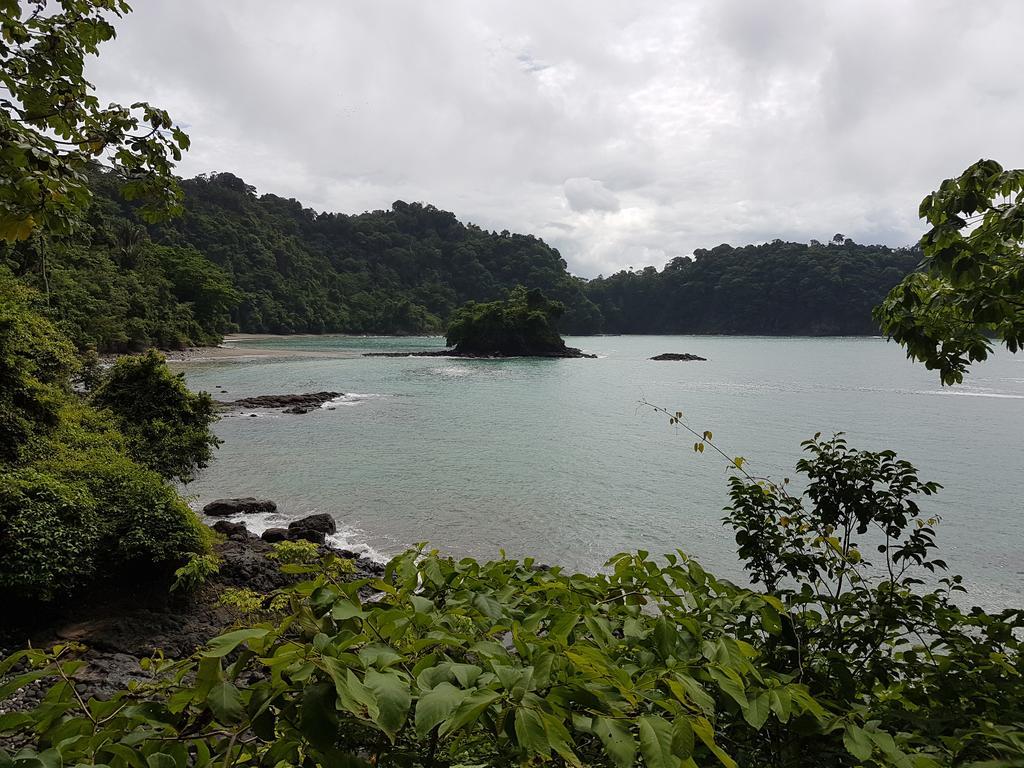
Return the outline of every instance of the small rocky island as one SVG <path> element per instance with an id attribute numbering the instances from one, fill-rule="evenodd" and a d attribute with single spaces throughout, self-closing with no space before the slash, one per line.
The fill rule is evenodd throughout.
<path id="1" fill-rule="evenodd" d="M 706 361 L 707 359 L 693 354 L 685 353 L 662 353 L 649 359 L 656 361 Z"/>
<path id="2" fill-rule="evenodd" d="M 566 345 L 555 327 L 556 320 L 566 311 L 563 304 L 548 299 L 541 290 L 519 287 L 511 291 L 507 300 L 483 303 L 469 302 L 454 313 L 446 335 L 447 349 L 409 352 L 365 353 L 365 356 L 394 357 L 423 356 L 451 356 L 477 358 L 531 357 L 562 358 L 590 358 L 597 357 Z"/>
<path id="3" fill-rule="evenodd" d="M 344 394 L 339 392 L 326 391 L 313 393 L 272 395 L 263 395 L 244 398 L 233 401 L 217 401 L 218 405 L 223 408 L 282 409 L 284 413 L 295 414 L 304 414 L 322 406 Z"/>

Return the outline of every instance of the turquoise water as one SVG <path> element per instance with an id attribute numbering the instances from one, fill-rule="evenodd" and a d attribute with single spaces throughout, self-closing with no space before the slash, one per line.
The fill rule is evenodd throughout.
<path id="1" fill-rule="evenodd" d="M 729 475 L 722 459 L 692 452 L 693 439 L 639 403 L 643 399 L 683 413 L 694 428 L 711 430 L 728 454 L 745 456 L 756 475 L 791 476 L 801 441 L 818 432 L 845 431 L 855 447 L 894 449 L 946 488 L 924 508 L 943 517 L 939 539 L 947 561 L 969 581 L 973 600 L 988 607 L 1019 603 L 1024 581 L 1022 514 L 1024 451 L 1024 355 L 1001 354 L 975 369 L 963 387 L 942 389 L 935 374 L 908 362 L 897 346 L 871 338 L 663 337 L 623 336 L 567 339 L 570 344 L 600 355 L 594 360 L 473 360 L 442 358 L 363 358 L 361 351 L 437 347 L 441 339 L 322 337 L 244 341 L 236 344 L 348 356 L 193 363 L 183 366 L 189 385 L 228 400 L 258 394 L 335 390 L 350 394 L 333 407 L 306 415 L 244 414 L 223 418 L 215 429 L 224 442 L 212 466 L 186 489 L 197 505 L 221 496 L 254 495 L 276 499 L 283 520 L 317 511 L 333 513 L 342 528 L 338 542 L 384 557 L 422 540 L 455 554 L 490 558 L 505 552 L 593 571 L 617 551 L 642 548 L 657 553 L 682 548 L 717 574 L 742 581 L 730 533 L 720 525 Z M 662 352 L 690 352 L 709 358 L 708 362 L 653 362 L 647 358 Z"/>

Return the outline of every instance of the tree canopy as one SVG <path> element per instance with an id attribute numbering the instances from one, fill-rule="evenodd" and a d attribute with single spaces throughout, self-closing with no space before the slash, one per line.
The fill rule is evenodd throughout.
<path id="1" fill-rule="evenodd" d="M 564 305 L 548 300 L 539 289 L 527 290 L 521 287 L 512 291 L 506 300 L 479 304 L 471 302 L 455 311 L 445 339 L 459 354 L 515 356 L 569 356 L 571 352 L 555 328 L 555 321 L 564 313 Z"/>
<path id="2" fill-rule="evenodd" d="M 947 179 L 921 202 L 919 213 L 931 226 L 920 241 L 923 259 L 920 270 L 909 275 L 890 292 L 875 314 L 885 333 L 905 347 L 908 356 L 938 371 L 943 384 L 959 383 L 972 362 L 985 360 L 992 350 L 992 339 L 998 339 L 1012 352 L 1018 352 L 1024 344 L 1024 170 L 1005 170 L 993 160 L 979 160 L 956 178 Z"/>
<path id="3" fill-rule="evenodd" d="M 112 20 L 131 10 L 124 0 L 6 0 L 0 4 L 0 149 L 0 240 L 24 240 L 37 231 L 46 234 L 66 234 L 74 229 L 80 214 L 90 199 L 87 171 L 97 161 L 108 163 L 123 180 L 122 193 L 139 203 L 138 214 L 149 219 L 180 208 L 180 192 L 172 174 L 173 163 L 190 144 L 187 135 L 174 125 L 168 113 L 141 101 L 127 107 L 116 104 L 101 105 L 84 73 L 85 60 L 116 35 Z"/>

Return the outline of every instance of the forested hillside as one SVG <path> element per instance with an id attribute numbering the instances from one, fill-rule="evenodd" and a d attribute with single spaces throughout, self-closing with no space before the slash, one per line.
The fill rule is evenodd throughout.
<path id="1" fill-rule="evenodd" d="M 333 332 L 407 334 L 444 331 L 453 311 L 468 301 L 486 302 L 502 299 L 517 285 L 538 289 L 567 306 L 558 328 L 565 334 L 642 333 L 877 334 L 870 311 L 921 258 L 917 250 L 858 245 L 840 236 L 827 244 L 772 243 L 736 248 L 725 245 L 672 260 L 661 272 L 653 267 L 589 281 L 570 275 L 558 251 L 532 235 L 488 232 L 429 205 L 396 201 L 390 209 L 353 215 L 315 212 L 294 200 L 263 194 L 228 172 L 184 180 L 184 214 L 157 224 L 146 224 L 120 195 L 112 176 L 98 171 L 92 175 L 93 200 L 78 231 L 61 237 L 40 235 L 0 251 L 4 263 L 17 277 L 48 295 L 53 318 L 78 345 L 116 351 L 213 343 L 225 332 L 312 333 Z"/>
<path id="2" fill-rule="evenodd" d="M 651 266 L 637 272 L 622 272 L 587 283 L 587 295 L 601 310 L 607 330 L 622 333 L 702 333 L 792 335 L 856 335 L 880 333 L 870 313 L 892 287 L 916 267 L 922 256 L 918 248 L 894 249 L 883 246 L 863 246 L 839 235 L 826 245 L 813 240 L 810 245 L 776 240 L 770 243 L 736 248 L 726 245 L 694 252 L 695 259 L 675 258 L 660 272 Z"/>

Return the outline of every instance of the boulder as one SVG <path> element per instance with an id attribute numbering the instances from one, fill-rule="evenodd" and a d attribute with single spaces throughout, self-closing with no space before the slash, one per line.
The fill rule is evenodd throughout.
<path id="1" fill-rule="evenodd" d="M 283 413 L 288 414 L 305 414 L 309 413 L 312 409 L 308 407 L 300 406 L 295 406 L 293 407 L 284 409 Z"/>
<path id="2" fill-rule="evenodd" d="M 265 542 L 274 543 L 284 541 L 289 538 L 289 533 L 288 529 L 282 528 L 268 528 L 262 533 L 260 538 Z"/>
<path id="3" fill-rule="evenodd" d="M 289 528 L 287 531 L 287 538 L 292 541 L 305 540 L 321 546 L 325 545 L 325 533 L 307 528 Z"/>
<path id="4" fill-rule="evenodd" d="M 656 361 L 706 361 L 706 358 L 687 353 L 662 353 L 649 359 Z"/>
<path id="5" fill-rule="evenodd" d="M 244 522 L 237 523 L 226 520 L 218 520 L 212 527 L 213 530 L 225 536 L 230 539 L 247 538 L 249 533 Z"/>
<path id="6" fill-rule="evenodd" d="M 318 513 L 301 518 L 290 523 L 288 527 L 289 531 L 295 530 L 306 529 L 316 531 L 328 535 L 338 532 L 335 520 L 329 515 L 325 513 Z"/>
<path id="7" fill-rule="evenodd" d="M 240 514 L 265 513 L 276 512 L 277 506 L 274 501 L 267 499 L 258 499 L 254 497 L 239 497 L 214 500 L 203 507 L 204 514 L 213 517 L 222 517 Z"/>

